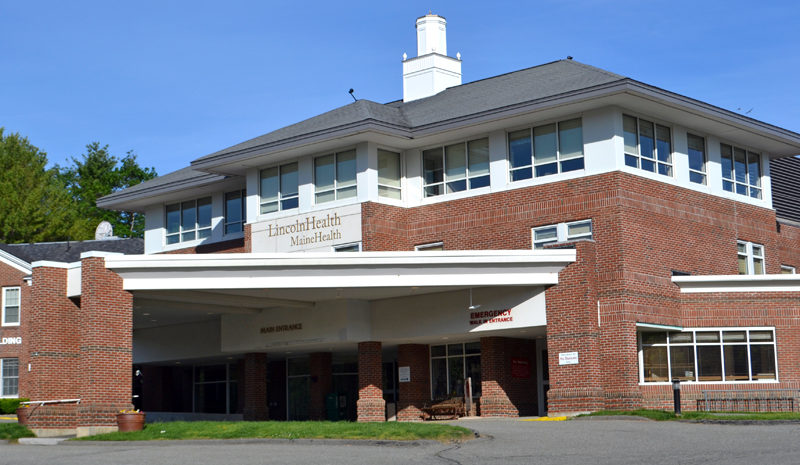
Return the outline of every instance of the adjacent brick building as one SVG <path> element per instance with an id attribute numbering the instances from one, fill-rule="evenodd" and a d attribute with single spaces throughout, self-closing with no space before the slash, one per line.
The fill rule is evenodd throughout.
<path id="1" fill-rule="evenodd" d="M 486 416 L 552 415 L 596 410 L 666 406 L 672 399 L 671 379 L 683 380 L 685 409 L 698 408 L 706 391 L 799 389 L 800 279 L 793 272 L 800 262 L 800 221 L 796 207 L 799 134 L 568 59 L 461 85 L 461 58 L 447 57 L 444 18 L 430 14 L 417 20 L 419 56 L 404 60 L 404 100 L 383 104 L 362 100 L 192 161 L 191 166 L 100 199 L 100 206 L 146 214 L 144 254 L 85 253 L 80 260 L 34 264 L 32 284 L 23 299 L 20 365 L 33 367 L 20 375 L 20 393 L 36 400 L 81 398 L 80 407 L 49 406 L 31 420 L 41 434 L 71 428 L 80 433 L 113 428 L 113 412 L 132 403 L 154 418 L 421 420 L 428 405 L 438 400 L 471 397 L 474 414 Z M 10 274 L 11 284 L 25 277 Z"/>

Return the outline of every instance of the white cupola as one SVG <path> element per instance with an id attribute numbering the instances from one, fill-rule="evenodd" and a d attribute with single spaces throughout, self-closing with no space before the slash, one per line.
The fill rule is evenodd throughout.
<path id="1" fill-rule="evenodd" d="M 403 57 L 403 101 L 407 102 L 431 96 L 451 87 L 461 85 L 461 63 L 460 54 L 455 58 L 447 57 L 446 28 L 446 21 L 444 17 L 428 13 L 428 15 L 416 19 L 417 41 L 417 57 L 407 59 L 405 53 Z"/>

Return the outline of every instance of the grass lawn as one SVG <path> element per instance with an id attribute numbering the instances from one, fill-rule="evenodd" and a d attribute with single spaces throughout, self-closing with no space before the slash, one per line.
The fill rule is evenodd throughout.
<path id="1" fill-rule="evenodd" d="M 473 437 L 473 433 L 466 428 L 440 424 L 432 424 L 397 422 L 365 423 L 343 422 L 276 422 L 272 421 L 258 422 L 232 422 L 199 421 L 195 422 L 167 422 L 146 424 L 143 431 L 123 433 L 119 432 L 83 437 L 76 440 L 124 441 L 194 439 L 274 438 L 293 439 L 307 438 L 320 439 L 422 440 L 435 440 L 444 442 L 465 440 Z"/>
<path id="2" fill-rule="evenodd" d="M 683 412 L 682 416 L 677 416 L 672 412 L 666 411 L 641 409 L 639 410 L 620 411 L 612 410 L 605 410 L 578 416 L 608 416 L 612 415 L 617 416 L 621 415 L 646 417 L 654 420 L 661 421 L 682 419 L 683 420 L 762 420 L 766 421 L 773 420 L 800 420 L 800 413 L 776 412 L 763 413 L 745 412 L 715 412 L 693 411 Z"/>
<path id="3" fill-rule="evenodd" d="M 0 423 L 0 439 L 5 440 L 22 438 L 29 437 L 34 437 L 34 435 L 29 429 L 24 426 L 20 425 L 16 423 Z"/>

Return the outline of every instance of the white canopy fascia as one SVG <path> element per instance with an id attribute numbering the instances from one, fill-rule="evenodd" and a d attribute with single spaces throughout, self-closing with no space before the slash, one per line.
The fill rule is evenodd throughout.
<path id="1" fill-rule="evenodd" d="M 771 275 L 719 275 L 697 276 L 672 276 L 672 282 L 679 286 L 682 293 L 746 292 L 800 292 L 800 275 L 792 274 L 773 274 Z"/>

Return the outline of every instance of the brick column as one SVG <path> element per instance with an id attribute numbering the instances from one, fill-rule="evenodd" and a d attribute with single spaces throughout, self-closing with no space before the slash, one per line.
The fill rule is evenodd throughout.
<path id="1" fill-rule="evenodd" d="M 243 380 L 244 390 L 244 401 L 243 418 L 247 421 L 262 421 L 268 419 L 267 391 L 267 355 L 264 353 L 246 353 L 244 359 Z"/>
<path id="2" fill-rule="evenodd" d="M 550 389 L 548 393 L 548 414 L 552 416 L 598 410 L 604 408 L 605 403 L 602 382 L 605 375 L 601 370 L 596 284 L 597 280 L 595 242 L 581 241 L 573 244 L 577 253 L 576 261 L 559 272 L 559 284 L 546 290 L 547 314 L 547 341 L 550 377 Z M 577 352 L 579 364 L 559 365 L 559 353 Z M 552 248 L 565 247 L 561 245 Z"/>
<path id="3" fill-rule="evenodd" d="M 510 417 L 519 416 L 519 411 L 509 398 L 506 391 L 507 385 L 507 378 L 511 375 L 507 372 L 510 368 L 510 360 L 506 353 L 506 339 L 501 337 L 485 337 L 480 339 L 481 347 L 481 386 L 480 411 L 482 417 Z"/>
<path id="4" fill-rule="evenodd" d="M 366 422 L 385 421 L 385 403 L 382 392 L 382 342 L 371 341 L 369 342 L 359 342 L 358 347 L 358 362 L 359 396 L 357 403 L 357 421 Z"/>
<path id="5" fill-rule="evenodd" d="M 421 407 L 431 399 L 429 356 L 429 349 L 427 345 L 415 344 L 404 344 L 398 346 L 398 367 L 410 367 L 410 382 L 398 382 L 398 410 L 397 417 L 399 421 L 422 421 Z"/>
<path id="6" fill-rule="evenodd" d="M 327 416 L 325 398 L 332 390 L 333 379 L 332 378 L 332 355 L 330 352 L 310 353 L 310 402 L 310 420 L 326 420 Z"/>
<path id="7" fill-rule="evenodd" d="M 20 360 L 20 396 L 35 400 L 74 399 L 80 398 L 81 375 L 79 371 L 79 334 L 81 325 L 78 306 L 67 297 L 67 268 L 35 267 L 32 272 L 31 304 L 22 308 L 22 325 L 25 329 Z M 61 404 L 31 407 L 29 426 L 39 437 L 74 434 L 77 426 L 77 404 Z M 28 373 L 28 363 L 32 367 Z"/>
<path id="8" fill-rule="evenodd" d="M 80 322 L 80 359 L 79 366 L 81 401 L 78 411 L 78 423 L 77 434 L 81 436 L 117 430 L 116 415 L 120 410 L 132 408 L 132 295 L 122 288 L 122 278 L 115 273 L 105 268 L 105 259 L 101 257 L 87 257 L 82 260 L 82 268 Z"/>

